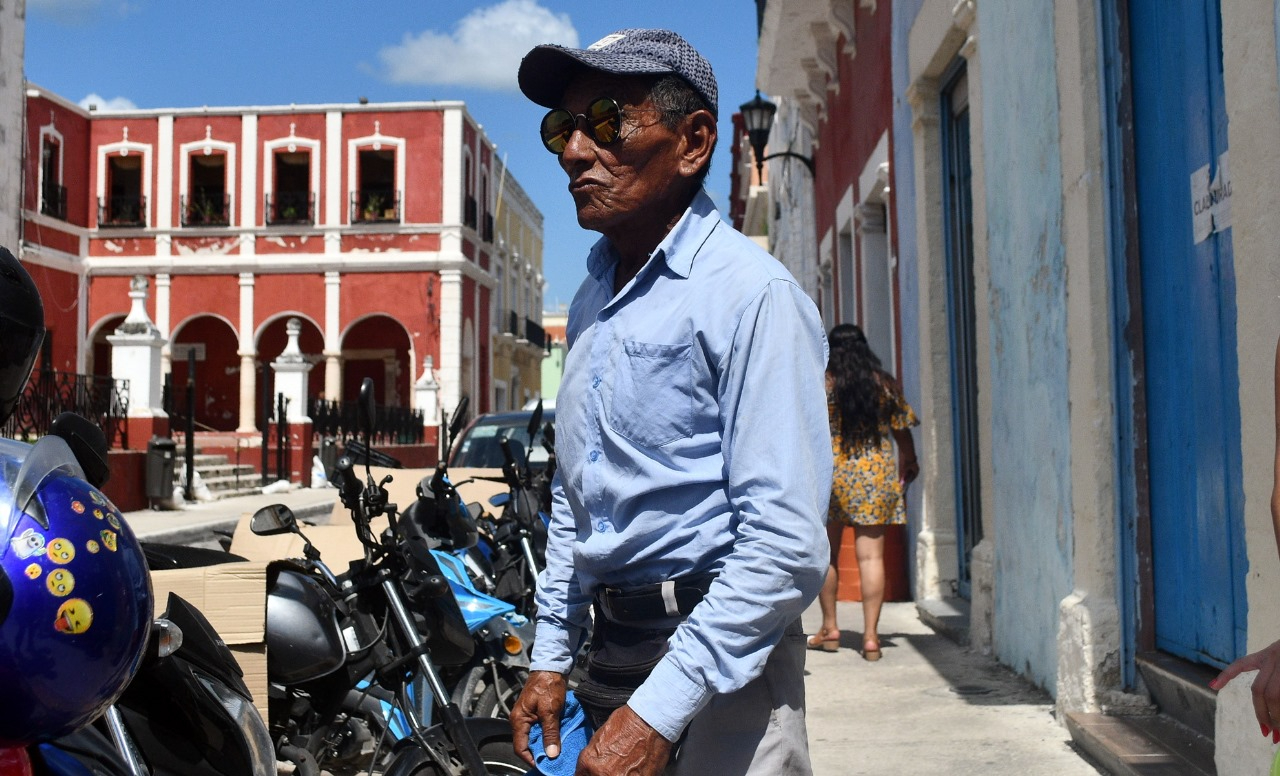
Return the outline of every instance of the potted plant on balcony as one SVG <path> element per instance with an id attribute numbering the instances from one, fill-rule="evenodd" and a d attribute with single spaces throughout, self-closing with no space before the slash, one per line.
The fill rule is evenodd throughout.
<path id="1" fill-rule="evenodd" d="M 367 197 L 364 206 L 362 216 L 362 220 L 367 221 L 374 221 L 380 218 L 385 200 L 381 195 L 372 194 Z"/>

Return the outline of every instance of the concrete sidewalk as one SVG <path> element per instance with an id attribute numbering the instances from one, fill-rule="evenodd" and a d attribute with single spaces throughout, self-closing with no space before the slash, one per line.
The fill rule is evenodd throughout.
<path id="1" fill-rule="evenodd" d="M 808 651 L 806 664 L 807 720 L 815 776 L 966 776 L 1095 776 L 1102 772 L 1071 748 L 1069 731 L 1054 718 L 1053 702 L 1047 695 L 990 658 L 970 651 L 922 622 L 914 603 L 890 603 L 884 605 L 880 626 L 883 659 L 870 664 L 860 654 L 862 619 L 860 602 L 839 602 L 838 617 L 842 631 L 841 649 L 835 653 Z M 816 632 L 822 620 L 816 603 L 803 617 L 807 634 Z"/>
<path id="2" fill-rule="evenodd" d="M 288 505 L 298 518 L 315 522 L 326 522 L 337 499 L 337 489 L 297 489 L 285 492 L 250 495 L 205 502 L 178 503 L 176 510 L 145 510 L 123 513 L 125 519 L 139 539 L 153 542 L 185 544 L 218 532 L 231 533 L 244 513 L 251 514 L 263 506 L 278 503 Z"/>
<path id="3" fill-rule="evenodd" d="M 853 601 L 838 604 L 843 637 L 838 653 L 808 651 L 806 667 L 809 736 L 815 776 L 967 776 L 1095 776 L 1100 772 L 1071 747 L 1069 732 L 1054 719 L 1052 699 L 991 659 L 964 649 L 950 637 L 923 623 L 915 603 L 891 603 L 884 606 L 881 624 L 883 660 L 866 663 L 857 650 L 861 637 L 861 605 Z M 242 515 L 274 502 L 286 504 L 301 518 L 325 524 L 338 497 L 335 489 L 297 490 L 190 504 L 176 511 L 144 511 L 125 513 L 125 518 L 140 539 L 187 544 L 219 531 L 232 532 Z M 803 616 L 807 634 L 815 632 L 821 622 L 817 603 Z"/>

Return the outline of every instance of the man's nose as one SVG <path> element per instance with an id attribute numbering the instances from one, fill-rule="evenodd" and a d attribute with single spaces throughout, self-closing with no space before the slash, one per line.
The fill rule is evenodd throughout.
<path id="1" fill-rule="evenodd" d="M 567 141 L 565 148 L 561 155 L 561 164 L 568 170 L 574 162 L 588 159 L 593 155 L 596 147 L 593 140 L 578 122 L 575 126 Z"/>

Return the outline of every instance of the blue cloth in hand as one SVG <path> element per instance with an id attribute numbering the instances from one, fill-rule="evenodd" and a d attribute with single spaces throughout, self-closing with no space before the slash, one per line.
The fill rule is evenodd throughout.
<path id="1" fill-rule="evenodd" d="M 531 727 L 529 735 L 530 750 L 534 756 L 536 767 L 527 772 L 526 776 L 573 776 L 579 756 L 588 743 L 593 732 L 592 728 L 580 703 L 572 691 L 568 691 L 561 717 L 560 728 L 560 755 L 553 759 L 547 756 L 544 747 L 542 725 L 536 721 Z"/>

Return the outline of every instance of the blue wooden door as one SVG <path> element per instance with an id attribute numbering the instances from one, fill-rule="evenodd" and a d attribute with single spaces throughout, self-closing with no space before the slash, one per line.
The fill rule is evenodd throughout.
<path id="1" fill-rule="evenodd" d="M 1221 665 L 1244 651 L 1245 600 L 1235 295 L 1229 208 L 1230 185 L 1218 0 L 1130 0 L 1130 38 L 1141 287 L 1152 575 L 1155 647 L 1198 662 Z"/>

